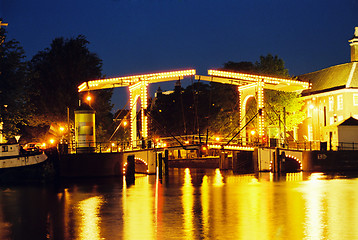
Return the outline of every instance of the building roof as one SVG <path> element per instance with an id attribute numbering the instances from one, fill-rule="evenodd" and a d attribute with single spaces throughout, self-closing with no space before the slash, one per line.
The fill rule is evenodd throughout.
<path id="1" fill-rule="evenodd" d="M 348 63 L 337 65 L 327 68 L 314 72 L 301 75 L 299 77 L 300 80 L 309 81 L 312 85 L 311 89 L 305 90 L 301 93 L 304 95 L 308 95 L 316 93 L 324 92 L 344 88 L 358 88 L 358 72 L 357 61 Z"/>
<path id="2" fill-rule="evenodd" d="M 338 125 L 339 126 L 358 126 L 358 120 L 352 117 L 351 117 L 347 119 Z"/>

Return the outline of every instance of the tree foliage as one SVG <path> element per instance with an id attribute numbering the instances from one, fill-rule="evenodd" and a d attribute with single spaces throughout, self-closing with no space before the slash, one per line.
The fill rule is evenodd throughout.
<path id="1" fill-rule="evenodd" d="M 74 119 L 72 114 L 78 106 L 79 100 L 83 100 L 85 93 L 79 96 L 77 87 L 83 82 L 100 78 L 102 69 L 102 61 L 96 54 L 89 51 L 88 46 L 89 43 L 84 36 L 80 35 L 78 37 L 69 39 L 59 38 L 54 39 L 49 47 L 35 55 L 30 62 L 29 68 L 30 70 L 30 98 L 35 110 L 36 115 L 32 120 L 32 125 L 48 125 L 54 122 L 67 122 L 67 108 L 70 108 L 71 119 Z M 92 106 L 96 111 L 98 128 L 104 131 L 98 131 L 99 138 L 104 137 L 108 135 L 107 131 L 108 121 L 113 118 L 110 113 L 112 106 L 110 101 L 112 94 L 112 90 L 98 90 L 91 93 L 94 99 Z"/>
<path id="2" fill-rule="evenodd" d="M 224 84 L 211 82 L 210 85 L 197 82 L 184 89 L 180 88 L 176 88 L 173 94 L 159 94 L 151 106 L 150 114 L 155 121 L 152 121 L 152 132 L 160 136 L 167 136 L 169 131 L 172 135 L 195 134 L 199 133 L 199 129 L 202 134 L 209 132 L 209 136 L 220 135 L 226 137 L 231 137 L 239 131 L 240 119 L 245 117 L 248 122 L 257 112 L 256 103 L 255 99 L 249 100 L 246 107 L 247 111 L 245 116 L 240 116 L 240 108 L 239 95 L 236 85 Z M 298 93 L 292 93 L 264 90 L 265 102 L 266 120 L 267 126 L 277 126 L 283 123 L 282 115 L 284 106 L 286 111 L 286 126 L 287 130 L 291 130 L 301 122 L 304 116 L 300 111 L 302 104 Z M 276 56 L 269 54 L 266 56 L 261 56 L 259 61 L 254 63 L 250 62 L 234 62 L 230 61 L 224 64 L 223 70 L 230 70 L 254 74 L 260 74 L 281 77 L 289 77 L 288 71 L 284 65 L 284 61 Z M 256 128 L 256 121 L 253 121 L 249 127 Z"/>
<path id="3" fill-rule="evenodd" d="M 266 119 L 266 126 L 277 127 L 284 124 L 283 121 L 283 112 L 285 106 L 286 120 L 286 129 L 289 131 L 298 125 L 304 118 L 304 113 L 300 111 L 304 102 L 300 98 L 300 94 L 293 92 L 284 92 L 265 89 L 264 91 Z M 233 62 L 229 62 L 224 64 L 225 69 L 256 74 L 260 74 L 285 78 L 290 77 L 287 69 L 285 68 L 284 61 L 277 56 L 273 56 L 269 54 L 266 56 L 260 56 L 260 61 L 254 63 L 246 62 L 241 62 L 237 63 Z M 254 100 L 247 103 L 247 112 L 245 117 L 247 121 L 253 117 L 256 113 L 256 101 Z M 252 127 L 256 127 L 256 123 L 254 120 L 251 124 Z"/>
<path id="4" fill-rule="evenodd" d="M 87 47 L 88 41 L 81 35 L 74 39 L 57 38 L 52 41 L 51 46 L 35 55 L 30 62 L 30 66 L 31 90 L 32 90 L 31 99 L 36 107 L 36 114 L 45 115 L 47 119 L 63 118 L 66 114 L 67 106 L 74 110 L 78 105 L 78 99 L 77 86 L 83 82 L 101 77 L 102 62 L 97 55 L 90 52 Z"/>
<path id="5" fill-rule="evenodd" d="M 153 135 L 158 136 L 183 135 L 198 134 L 199 132 L 203 134 L 206 128 L 207 129 L 213 115 L 215 115 L 217 111 L 215 104 L 211 105 L 211 98 L 210 94 L 211 92 L 210 85 L 200 82 L 195 82 L 184 89 L 179 86 L 176 86 L 175 91 L 170 94 L 161 94 L 161 90 L 157 93 L 157 97 L 153 101 L 150 109 L 151 123 L 151 131 Z"/>
<path id="6" fill-rule="evenodd" d="M 0 38 L 2 43 L 0 47 L 0 118 L 4 125 L 3 128 L 3 132 L 6 139 L 10 139 L 19 134 L 21 125 L 25 125 L 27 116 L 31 115 L 30 108 L 29 109 L 26 104 L 28 101 L 27 96 L 28 88 L 27 90 L 28 83 L 26 77 L 26 69 L 27 63 L 25 60 L 25 54 L 23 49 L 17 40 L 7 40 L 5 29 L 1 28 L 0 31 Z"/>

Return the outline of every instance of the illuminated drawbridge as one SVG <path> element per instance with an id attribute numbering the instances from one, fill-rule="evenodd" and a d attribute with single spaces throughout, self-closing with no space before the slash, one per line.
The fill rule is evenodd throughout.
<path id="1" fill-rule="evenodd" d="M 180 80 L 186 77 L 193 77 L 197 80 L 221 83 L 226 84 L 237 85 L 240 96 L 240 116 L 245 116 L 246 110 L 246 103 L 251 97 L 255 97 L 257 101 L 257 112 L 260 113 L 257 117 L 258 124 L 258 133 L 261 138 L 264 134 L 264 115 L 265 117 L 263 90 L 268 89 L 291 92 L 296 91 L 301 91 L 309 88 L 310 83 L 286 78 L 279 78 L 261 75 L 215 70 L 209 70 L 207 76 L 196 75 L 196 69 L 187 70 L 164 72 L 128 76 L 112 78 L 94 80 L 82 83 L 78 88 L 78 92 L 120 87 L 128 87 L 130 94 L 130 104 L 131 146 L 136 149 L 138 140 L 136 120 L 137 122 L 137 100 L 141 99 L 141 139 L 148 139 L 148 120 L 145 114 L 148 104 L 147 102 L 148 94 L 147 88 L 150 83 L 154 83 L 170 81 Z M 245 126 L 246 121 L 244 117 L 240 122 L 240 126 Z M 241 134 L 246 134 L 244 130 Z"/>

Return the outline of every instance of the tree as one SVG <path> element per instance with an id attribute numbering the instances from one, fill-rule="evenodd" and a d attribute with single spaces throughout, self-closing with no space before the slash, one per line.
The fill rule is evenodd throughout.
<path id="1" fill-rule="evenodd" d="M 61 37 L 53 40 L 49 48 L 47 48 L 34 56 L 30 62 L 30 87 L 31 91 L 30 98 L 35 108 L 36 117 L 32 121 L 32 125 L 48 125 L 52 122 L 67 122 L 67 108 L 69 108 L 71 115 L 78 106 L 79 96 L 77 87 L 83 82 L 100 78 L 102 69 L 102 61 L 95 53 L 91 53 L 88 48 L 89 43 L 84 36 L 80 35 L 77 38 L 65 39 Z M 95 99 L 92 105 L 97 114 L 97 120 L 96 122 L 100 124 L 99 129 L 106 129 L 108 119 L 112 119 L 109 113 L 112 108 L 110 100 L 112 95 L 112 90 L 100 90 L 91 92 Z M 105 131 L 103 132 L 98 132 L 98 136 L 109 135 Z M 80 99 L 84 98 L 84 94 L 80 94 Z"/>
<path id="2" fill-rule="evenodd" d="M 303 102 L 300 98 L 300 94 L 296 93 L 269 90 L 265 88 L 264 94 L 265 100 L 266 124 L 276 127 L 284 124 L 282 114 L 285 106 L 286 118 L 286 127 L 287 131 L 293 130 L 304 118 L 304 113 L 300 111 L 303 105 Z M 284 61 L 277 56 L 277 55 L 273 57 L 270 53 L 266 56 L 260 56 L 260 60 L 254 64 L 251 64 L 247 62 L 241 62 L 237 63 L 231 62 L 225 63 L 224 65 L 225 69 L 256 74 L 260 74 L 286 78 L 290 77 L 287 69 L 285 68 Z M 256 113 L 256 101 L 249 101 L 247 105 L 247 111 L 246 116 L 247 120 L 251 119 Z M 252 122 L 250 126 L 255 127 L 256 122 Z"/>
<path id="3" fill-rule="evenodd" d="M 157 92 L 157 96 L 153 101 L 150 108 L 151 126 L 152 127 L 151 131 L 153 135 L 158 136 L 183 135 L 204 133 L 208 126 L 211 117 L 210 112 L 215 115 L 216 108 L 210 105 L 210 85 L 200 82 L 196 82 L 184 89 L 179 86 L 176 87 L 174 92 L 170 94 L 161 94 L 161 90 Z"/>
<path id="4" fill-rule="evenodd" d="M 263 74 L 272 75 L 278 77 L 289 77 L 288 70 L 285 68 L 284 61 L 281 59 L 276 55 L 274 57 L 270 54 L 266 55 L 268 56 L 260 56 L 260 61 L 255 63 L 254 72 Z"/>
<path id="5" fill-rule="evenodd" d="M 0 37 L 2 44 L 0 44 L 0 114 L 1 122 L 3 122 L 3 133 L 6 139 L 10 139 L 19 134 L 20 132 L 21 125 L 26 125 L 26 116 L 31 115 L 30 108 L 27 107 L 27 90 L 28 83 L 26 79 L 26 69 L 27 63 L 25 60 L 25 54 L 23 49 L 19 44 L 19 42 L 13 39 L 8 41 L 6 38 L 6 31 L 2 27 L 0 30 Z"/>

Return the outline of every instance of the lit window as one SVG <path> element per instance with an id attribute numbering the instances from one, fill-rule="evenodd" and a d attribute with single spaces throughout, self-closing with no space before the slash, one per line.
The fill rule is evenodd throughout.
<path id="1" fill-rule="evenodd" d="M 337 110 L 343 110 L 343 95 L 338 95 L 337 98 Z"/>
<path id="2" fill-rule="evenodd" d="M 308 125 L 308 141 L 313 141 L 313 130 L 312 125 Z"/>
<path id="3" fill-rule="evenodd" d="M 334 124 L 334 117 L 330 117 L 330 125 Z"/>
<path id="4" fill-rule="evenodd" d="M 356 106 L 358 105 L 358 94 L 353 94 L 353 105 Z"/>
<path id="5" fill-rule="evenodd" d="M 334 97 L 332 96 L 330 97 L 329 98 L 329 111 L 333 111 L 334 107 Z"/>
<path id="6" fill-rule="evenodd" d="M 337 121 L 338 119 L 338 123 L 339 122 L 343 120 L 343 116 L 338 116 Z"/>

